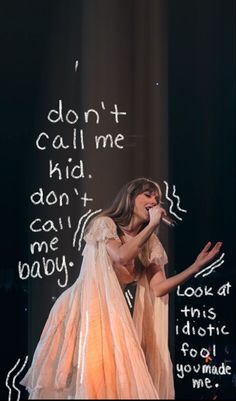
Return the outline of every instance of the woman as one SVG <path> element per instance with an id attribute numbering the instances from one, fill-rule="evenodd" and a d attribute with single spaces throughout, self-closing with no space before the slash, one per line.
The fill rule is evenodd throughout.
<path id="1" fill-rule="evenodd" d="M 223 243 L 219 242 L 210 250 L 210 241 L 201 251 L 193 264 L 181 272 L 169 278 L 165 277 L 164 266 L 167 262 L 167 256 L 155 232 L 165 211 L 161 206 L 161 192 L 157 183 L 141 177 L 130 182 L 121 189 L 110 208 L 104 211 L 89 224 L 84 238 L 86 243 L 83 253 L 83 260 L 80 274 L 76 282 L 58 298 L 51 311 L 36 349 L 31 367 L 21 383 L 27 387 L 32 399 L 174 399 L 174 391 L 172 365 L 168 348 L 168 293 L 196 273 L 217 255 Z M 126 284 L 137 282 L 134 310 L 132 318 L 123 294 Z"/>

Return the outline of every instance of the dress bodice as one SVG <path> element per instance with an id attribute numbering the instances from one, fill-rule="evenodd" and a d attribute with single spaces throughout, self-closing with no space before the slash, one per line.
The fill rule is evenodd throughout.
<path id="1" fill-rule="evenodd" d="M 123 265 L 117 263 L 113 263 L 113 267 L 119 282 L 123 290 L 128 284 L 129 284 L 137 282 L 145 272 L 145 267 L 141 260 L 143 259 L 142 257 L 142 253 L 141 251 L 139 255 L 135 258 L 127 265 L 123 266 Z M 132 237 L 132 236 L 126 233 L 125 232 L 122 238 L 122 242 L 128 242 Z"/>

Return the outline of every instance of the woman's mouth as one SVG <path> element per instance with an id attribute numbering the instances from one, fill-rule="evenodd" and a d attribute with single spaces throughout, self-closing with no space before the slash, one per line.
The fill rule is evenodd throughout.
<path id="1" fill-rule="evenodd" d="M 145 207 L 146 212 L 149 218 L 149 209 L 152 207 Z"/>

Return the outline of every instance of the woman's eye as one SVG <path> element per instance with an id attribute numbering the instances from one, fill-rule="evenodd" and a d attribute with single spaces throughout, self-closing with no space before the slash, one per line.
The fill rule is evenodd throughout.
<path id="1" fill-rule="evenodd" d="M 148 197 L 150 197 L 152 196 L 148 193 L 146 193 L 144 194 Z"/>

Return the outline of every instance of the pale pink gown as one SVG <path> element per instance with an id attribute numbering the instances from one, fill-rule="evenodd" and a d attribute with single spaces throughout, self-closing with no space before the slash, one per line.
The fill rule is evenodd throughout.
<path id="1" fill-rule="evenodd" d="M 85 237 L 86 245 L 83 252 L 83 260 L 79 277 L 73 285 L 60 295 L 52 308 L 33 357 L 32 365 L 21 382 L 28 390 L 30 399 L 174 399 L 174 389 L 172 367 L 168 346 L 168 295 L 156 298 L 150 290 L 146 274 L 142 275 L 137 284 L 133 318 L 130 312 L 108 254 L 106 250 L 106 240 L 112 238 L 118 238 L 115 224 L 110 217 L 98 217 L 94 222 L 90 230 Z M 153 234 L 138 257 L 146 268 L 152 262 L 160 264 L 164 272 L 164 265 L 167 261 L 166 253 L 157 236 Z"/>

